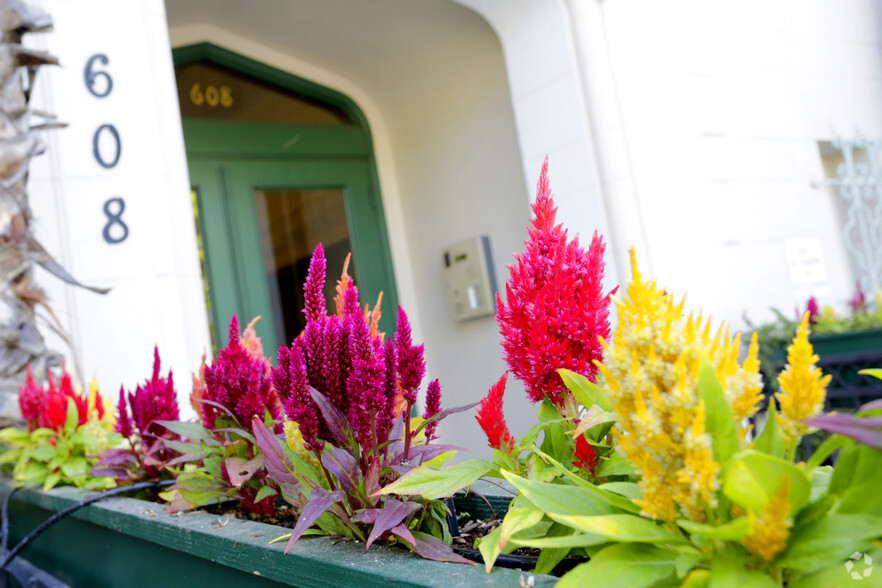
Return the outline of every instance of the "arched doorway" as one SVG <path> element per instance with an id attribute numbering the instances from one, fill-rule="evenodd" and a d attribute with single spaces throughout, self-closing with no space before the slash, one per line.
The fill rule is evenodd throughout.
<path id="1" fill-rule="evenodd" d="M 328 261 L 326 296 L 329 301 L 347 252 L 353 252 L 349 272 L 356 279 L 362 301 L 373 304 L 381 290 L 384 294 L 381 330 L 393 332 L 397 296 L 369 129 L 363 113 L 347 96 L 210 44 L 199 44 L 173 50 L 189 170 L 197 214 L 207 286 L 213 340 L 218 347 L 226 344 L 226 328 L 231 315 L 236 313 L 243 323 L 258 315 L 264 317 L 256 327 L 270 356 L 279 345 L 288 343 L 302 330 L 302 286 L 311 252 L 319 240 L 324 244 Z"/>

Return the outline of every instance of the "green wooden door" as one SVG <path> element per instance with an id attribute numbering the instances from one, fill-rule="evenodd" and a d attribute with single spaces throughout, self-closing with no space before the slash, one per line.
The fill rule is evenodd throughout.
<path id="1" fill-rule="evenodd" d="M 256 316 L 263 317 L 256 327 L 268 355 L 275 355 L 275 349 L 298 335 L 302 321 L 302 283 L 311 252 L 321 239 L 328 255 L 327 299 L 331 298 L 347 250 L 352 249 L 350 272 L 359 288 L 361 302 L 374 304 L 380 291 L 384 292 L 381 330 L 393 333 L 398 300 L 368 125 L 363 113 L 348 97 L 333 90 L 207 43 L 173 50 L 191 183 L 196 199 L 214 344 L 222 348 L 227 343 L 227 326 L 234 313 L 243 325 Z"/>
<path id="2" fill-rule="evenodd" d="M 384 292 L 382 329 L 392 333 L 397 302 L 384 222 L 378 200 L 371 191 L 369 163 L 363 158 L 279 159 L 215 158 L 191 154 L 189 164 L 191 182 L 197 198 L 215 341 L 219 347 L 226 344 L 226 328 L 232 315 L 236 314 L 243 325 L 256 316 L 263 317 L 256 327 L 268 354 L 297 335 L 300 328 L 296 322 L 302 307 L 302 279 L 305 274 L 308 256 L 322 237 L 328 258 L 327 299 L 331 298 L 347 249 L 352 251 L 350 270 L 359 288 L 361 300 L 374 304 L 380 291 Z M 313 211 L 298 221 L 296 211 Z"/>

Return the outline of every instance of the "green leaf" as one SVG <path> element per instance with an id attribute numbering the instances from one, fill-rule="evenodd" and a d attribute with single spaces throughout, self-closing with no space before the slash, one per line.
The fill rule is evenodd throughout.
<path id="1" fill-rule="evenodd" d="M 522 500 L 522 506 L 516 506 L 509 509 L 504 518 L 499 539 L 500 543 L 500 548 L 504 548 L 510 539 L 517 533 L 534 526 L 544 519 L 544 512 L 540 509 L 528 501 Z"/>
<path id="2" fill-rule="evenodd" d="M 621 495 L 633 501 L 636 500 L 642 500 L 643 496 L 638 483 L 630 482 L 609 482 L 598 486 L 598 488 Z"/>
<path id="3" fill-rule="evenodd" d="M 756 512 L 764 510 L 769 501 L 778 491 L 785 476 L 790 478 L 789 499 L 792 514 L 798 512 L 808 501 L 810 494 L 810 483 L 804 472 L 794 465 L 782 459 L 753 450 L 749 450 L 740 453 L 732 458 L 723 482 L 723 492 L 732 502 Z"/>
<path id="4" fill-rule="evenodd" d="M 572 550 L 572 546 L 555 546 L 549 545 L 543 547 L 539 555 L 534 572 L 538 574 L 549 574 Z M 537 541 L 548 540 L 558 540 L 565 539 L 572 536 L 573 531 L 564 525 L 554 522 L 546 532 L 544 537 L 533 539 Z M 581 545 L 577 547 L 584 547 L 588 545 Z"/>
<path id="5" fill-rule="evenodd" d="M 44 443 L 34 448 L 32 455 L 34 459 L 44 462 L 48 462 L 58 455 L 59 448 L 48 443 Z"/>
<path id="6" fill-rule="evenodd" d="M 672 533 L 655 523 L 632 514 L 616 514 L 596 516 L 548 514 L 552 519 L 562 524 L 568 525 L 580 532 L 600 535 L 619 542 L 654 543 L 684 543 L 689 541 L 682 536 Z"/>
<path id="7" fill-rule="evenodd" d="M 603 410 L 597 405 L 592 405 L 581 418 L 576 428 L 572 433 L 573 438 L 575 438 L 596 426 L 608 423 L 614 423 L 617 419 L 613 412 Z"/>
<path id="8" fill-rule="evenodd" d="M 566 468 L 558 461 L 537 449 L 533 450 L 550 463 L 568 480 L 598 500 L 608 503 L 612 506 L 621 511 L 637 513 L 640 512 L 640 508 L 630 500 L 624 499 L 617 494 L 601 490 L 593 484 L 585 480 L 570 470 Z"/>
<path id="9" fill-rule="evenodd" d="M 682 584 L 681 588 L 708 588 L 710 580 L 710 571 L 703 569 L 697 569 L 691 571 Z"/>
<path id="10" fill-rule="evenodd" d="M 740 443 L 736 428 L 736 424 L 730 406 L 720 383 L 708 358 L 702 357 L 699 370 L 698 392 L 704 403 L 705 413 L 705 428 L 713 440 L 713 452 L 714 458 L 724 469 L 730 457 L 740 450 Z"/>
<path id="11" fill-rule="evenodd" d="M 766 422 L 763 429 L 753 442 L 753 448 L 764 453 L 778 457 L 783 459 L 786 454 L 786 444 L 781 430 L 777 420 L 776 402 L 774 397 L 770 396 Z"/>
<path id="12" fill-rule="evenodd" d="M 464 461 L 441 470 L 437 470 L 421 466 L 415 468 L 394 482 L 381 489 L 373 496 L 388 494 L 411 495 L 419 495 L 428 500 L 450 497 L 456 492 L 472 484 L 493 467 L 485 461 L 478 458 Z"/>
<path id="13" fill-rule="evenodd" d="M 811 486 L 809 501 L 812 504 L 826 494 L 830 484 L 834 469 L 830 466 L 822 466 L 812 469 L 809 475 Z"/>
<path id="14" fill-rule="evenodd" d="M 76 403 L 73 398 L 69 397 L 67 399 L 67 415 L 64 427 L 65 434 L 70 435 L 77 429 L 79 419 L 79 415 Z"/>
<path id="15" fill-rule="evenodd" d="M 805 471 L 809 472 L 814 468 L 819 466 L 831 455 L 837 450 L 848 446 L 854 444 L 854 439 L 844 436 L 836 434 L 827 439 L 815 450 L 805 466 Z"/>
<path id="16" fill-rule="evenodd" d="M 804 572 L 810 572 L 822 569 L 837 562 L 844 562 L 853 552 L 865 552 L 872 541 L 882 536 L 882 517 L 863 514 L 833 514 L 819 521 L 794 529 L 788 542 L 788 547 L 779 557 L 779 564 Z"/>
<path id="17" fill-rule="evenodd" d="M 750 533 L 752 521 L 749 517 L 743 517 L 721 525 L 713 525 L 697 523 L 684 519 L 677 519 L 677 525 L 691 534 L 697 534 L 714 539 L 723 540 L 739 540 L 746 536 Z"/>
<path id="18" fill-rule="evenodd" d="M 573 442 L 567 434 L 564 427 L 561 423 L 562 420 L 557 408 L 546 398 L 543 402 L 539 412 L 539 419 L 543 426 L 544 438 L 541 445 L 542 451 L 552 456 L 557 460 L 561 462 L 570 463 L 573 461 Z"/>
<path id="19" fill-rule="evenodd" d="M 89 465 L 85 458 L 81 457 L 77 457 L 60 465 L 60 469 L 67 478 L 71 478 L 85 474 L 89 469 Z"/>
<path id="20" fill-rule="evenodd" d="M 700 553 L 681 553 L 677 555 L 675 562 L 677 578 L 683 578 L 700 562 L 705 558 L 705 555 Z"/>
<path id="21" fill-rule="evenodd" d="M 746 553 L 739 551 L 725 550 L 718 553 L 711 565 L 710 576 L 708 586 L 712 588 L 778 588 L 779 584 L 766 574 L 758 571 L 749 571 L 746 567 Z"/>
<path id="22" fill-rule="evenodd" d="M 212 433 L 202 425 L 196 422 L 172 421 L 155 421 L 172 432 L 194 441 L 198 440 L 209 446 L 219 446 L 220 444 L 214 437 Z"/>
<path id="23" fill-rule="evenodd" d="M 557 484 L 528 480 L 506 471 L 502 471 L 503 476 L 518 489 L 522 495 L 549 515 L 594 515 L 611 514 L 621 512 L 602 496 L 603 491 L 595 488 L 596 492 L 591 492 L 586 489 L 569 485 Z"/>
<path id="24" fill-rule="evenodd" d="M 580 588 L 588 586 L 596 586 L 606 588 L 646 588 L 675 578 L 676 568 L 675 561 L 677 556 L 676 552 L 653 545 L 638 544 L 634 545 L 616 544 L 603 549 L 594 555 L 589 562 L 578 566 L 563 576 L 556 588 Z"/>
<path id="25" fill-rule="evenodd" d="M 826 588 L 843 586 L 847 587 L 878 588 L 882 585 L 882 575 L 879 575 L 878 562 L 882 561 L 882 548 L 877 548 L 865 553 L 872 559 L 876 568 L 869 578 L 863 577 L 862 572 L 868 569 L 861 557 L 859 561 L 854 561 L 853 571 L 857 572 L 862 575 L 862 582 L 851 577 L 845 565 L 846 560 L 838 561 L 814 572 L 799 575 L 789 581 L 788 588 Z"/>
<path id="26" fill-rule="evenodd" d="M 585 547 L 599 545 L 610 542 L 608 538 L 597 534 L 579 533 L 574 534 L 572 528 L 560 523 L 554 524 L 565 530 L 570 534 L 558 536 L 522 539 L 512 538 L 509 543 L 519 546 L 538 548 L 544 549 L 553 548 L 568 548 Z"/>
<path id="27" fill-rule="evenodd" d="M 501 552 L 500 543 L 501 531 L 501 527 L 497 527 L 483 538 L 478 546 L 478 550 L 482 555 L 484 560 L 486 572 L 490 573 L 495 562 Z"/>
<path id="28" fill-rule="evenodd" d="M 27 431 L 13 427 L 6 427 L 0 431 L 0 440 L 15 444 L 22 444 L 30 442 L 30 435 Z"/>
<path id="29" fill-rule="evenodd" d="M 603 410 L 611 413 L 615 408 L 612 403 L 600 387 L 590 381 L 587 377 L 567 369 L 561 368 L 558 372 L 567 388 L 571 391 L 578 402 L 586 407 L 597 405 Z"/>
<path id="30" fill-rule="evenodd" d="M 882 451 L 863 445 L 856 445 L 854 451 L 855 459 L 851 466 L 852 475 L 846 486 L 839 485 L 837 489 L 840 499 L 837 509 L 839 514 L 860 513 L 882 516 L 882 459 Z M 838 462 L 833 475 L 835 479 L 839 466 Z M 832 492 L 833 480 L 831 480 L 829 492 Z"/>
<path id="31" fill-rule="evenodd" d="M 602 459 L 595 475 L 600 477 L 624 475 L 631 476 L 636 475 L 636 471 L 633 466 L 622 453 L 615 449 L 608 459 Z"/>
<path id="32" fill-rule="evenodd" d="M 53 488 L 58 482 L 60 482 L 62 477 L 60 473 L 53 473 L 48 475 L 45 479 L 43 483 L 42 489 L 44 492 L 49 490 Z"/>
<path id="33" fill-rule="evenodd" d="M 277 495 L 278 493 L 276 489 L 270 486 L 262 486 L 255 497 L 254 502 L 258 503 L 268 497 L 271 496 Z"/>
<path id="34" fill-rule="evenodd" d="M 882 380 L 882 369 L 877 369 L 867 369 L 861 370 L 857 373 L 864 375 L 868 375 L 876 378 Z"/>

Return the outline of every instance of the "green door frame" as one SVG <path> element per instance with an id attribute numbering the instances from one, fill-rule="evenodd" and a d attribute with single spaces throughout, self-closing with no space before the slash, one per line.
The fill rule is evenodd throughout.
<path id="1" fill-rule="evenodd" d="M 355 124 L 344 126 L 302 125 L 261 122 L 183 119 L 183 127 L 192 183 L 199 186 L 202 193 L 196 195 L 201 204 L 207 198 L 215 204 L 209 210 L 199 210 L 199 223 L 205 246 L 205 265 L 212 302 L 212 323 L 215 344 L 225 346 L 227 321 L 231 310 L 240 312 L 263 311 L 260 304 L 247 304 L 248 297 L 239 281 L 243 278 L 229 271 L 229 267 L 242 267 L 242 255 L 252 255 L 245 251 L 234 251 L 237 240 L 229 223 L 234 206 L 221 194 L 230 170 L 224 166 L 251 166 L 268 173 L 270 169 L 260 163 L 296 167 L 297 161 L 336 162 L 342 168 L 350 169 L 360 160 L 366 183 L 356 182 L 359 202 L 352 201 L 352 190 L 347 188 L 349 212 L 347 213 L 353 250 L 366 247 L 364 259 L 359 262 L 355 253 L 362 301 L 373 304 L 380 289 L 384 292 L 382 327 L 388 334 L 393 332 L 398 299 L 369 126 L 363 113 L 351 99 L 341 93 L 208 43 L 172 49 L 174 65 L 180 65 L 196 61 L 207 61 L 334 107 L 344 112 Z M 258 323 L 258 332 L 264 340 L 268 352 L 272 357 L 277 342 L 270 320 Z M 275 186 L 291 185 L 289 173 L 273 178 L 270 172 L 264 181 L 254 180 L 251 185 Z M 377 220 L 367 229 L 374 233 L 369 239 L 352 218 L 364 219 L 369 216 Z M 341 268 L 328 267 L 328 280 L 334 280 Z M 209 249 L 217 249 L 220 258 L 213 264 Z M 240 316 L 240 321 L 250 320 L 251 316 Z M 293 132 L 299 138 L 290 142 Z"/>

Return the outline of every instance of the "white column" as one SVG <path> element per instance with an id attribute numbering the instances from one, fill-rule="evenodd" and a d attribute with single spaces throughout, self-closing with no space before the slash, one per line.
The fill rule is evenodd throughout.
<path id="1" fill-rule="evenodd" d="M 121 383 L 128 389 L 151 376 L 153 346 L 158 344 L 164 373 L 172 367 L 181 400 L 190 394 L 190 371 L 197 369 L 202 352 L 210 347 L 186 161 L 163 0 L 118 1 L 110 0 L 44 0 L 40 5 L 54 17 L 55 31 L 28 39 L 58 56 L 63 67 L 43 69 L 37 81 L 33 107 L 57 114 L 70 128 L 45 133 L 47 153 L 33 161 L 30 188 L 38 240 L 78 279 L 87 284 L 113 288 L 104 296 L 62 285 L 55 278 L 41 272 L 37 280 L 50 293 L 52 305 L 73 341 L 73 352 L 56 339 L 49 340 L 54 348 L 79 361 L 87 380 L 96 375 L 104 393 L 117 394 Z"/>
<path id="2" fill-rule="evenodd" d="M 551 185 L 559 211 L 558 219 L 587 246 L 595 230 L 602 232 L 607 243 L 611 242 L 610 228 L 601 192 L 601 181 L 597 166 L 567 11 L 561 0 L 537 2 L 533 0 L 455 0 L 481 14 L 494 29 L 501 43 L 505 58 L 525 177 L 529 191 L 533 195 L 543 159 L 548 154 Z M 607 249 L 607 283 L 618 284 L 621 275 L 617 270 L 615 247 Z"/>

